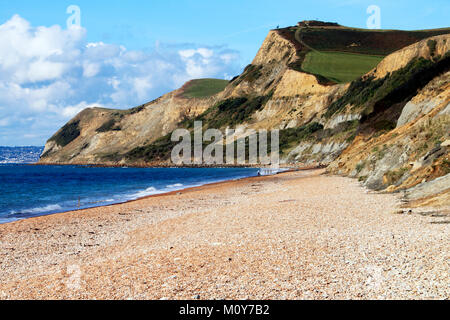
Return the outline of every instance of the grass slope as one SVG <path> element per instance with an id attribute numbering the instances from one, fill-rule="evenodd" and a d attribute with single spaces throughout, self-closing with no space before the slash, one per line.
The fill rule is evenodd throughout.
<path id="1" fill-rule="evenodd" d="M 450 33 L 450 28 L 416 31 L 382 30 L 370 30 L 351 28 L 339 26 L 315 26 L 311 27 L 290 27 L 276 30 L 281 36 L 292 43 L 297 51 L 297 60 L 288 67 L 301 72 L 305 72 L 315 75 L 320 83 L 324 84 L 333 83 L 351 82 L 372 69 L 381 61 L 383 57 L 414 43 L 433 36 Z"/>
<path id="2" fill-rule="evenodd" d="M 432 61 L 421 58 L 417 58 L 411 61 L 404 67 L 380 79 L 369 78 L 365 79 L 361 78 L 352 82 L 346 93 L 340 98 L 331 104 L 324 116 L 329 118 L 345 109 L 348 104 L 358 108 L 364 108 L 364 112 L 365 117 L 380 113 L 397 103 L 410 99 L 431 80 L 450 69 L 450 53 L 446 53 L 448 54 L 436 61 Z"/>
<path id="3" fill-rule="evenodd" d="M 227 85 L 228 85 L 229 81 L 225 80 L 215 79 L 201 79 L 197 80 L 192 80 L 186 85 L 184 89 L 183 96 L 187 98 L 204 98 L 212 96 L 224 90 Z"/>
<path id="4" fill-rule="evenodd" d="M 319 75 L 338 83 L 343 83 L 350 82 L 365 74 L 378 65 L 384 56 L 367 55 L 338 52 L 324 52 L 312 51 L 307 54 L 303 63 L 302 68 L 306 72 Z"/>

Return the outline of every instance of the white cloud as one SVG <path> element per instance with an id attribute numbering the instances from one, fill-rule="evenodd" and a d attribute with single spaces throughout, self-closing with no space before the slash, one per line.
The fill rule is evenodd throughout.
<path id="1" fill-rule="evenodd" d="M 147 91 L 148 93 L 153 86 L 149 77 L 141 77 L 139 78 L 135 78 L 133 84 L 134 84 L 134 88 L 140 100 L 146 97 Z"/>
<path id="2" fill-rule="evenodd" d="M 188 50 L 181 50 L 180 49 L 179 54 L 183 59 L 187 59 L 192 57 L 196 54 L 196 50 L 190 49 Z"/>
<path id="3" fill-rule="evenodd" d="M 239 58 L 238 54 L 235 52 L 225 50 L 221 52 L 216 52 L 211 49 L 202 47 L 197 49 L 192 49 L 180 50 L 178 53 L 185 65 L 185 71 L 189 78 L 213 77 L 227 70 L 223 67 L 231 64 Z"/>
<path id="4" fill-rule="evenodd" d="M 96 63 L 91 63 L 88 61 L 87 61 L 83 63 L 83 76 L 87 78 L 95 77 L 100 71 L 100 64 Z"/>
<path id="5" fill-rule="evenodd" d="M 0 120 L 2 143 L 9 139 L 11 144 L 20 144 L 45 143 L 34 139 L 26 141 L 18 139 L 23 136 L 23 131 L 27 130 L 27 137 L 38 137 L 45 140 L 70 118 L 86 107 L 101 106 L 127 108 L 142 104 L 181 86 L 185 82 L 193 78 L 222 77 L 226 74 L 236 74 L 239 70 L 239 54 L 235 51 L 221 47 L 213 47 L 190 45 L 168 45 L 158 42 L 153 51 L 131 51 L 120 45 L 86 41 L 86 30 L 82 28 L 64 29 L 58 26 L 46 27 L 34 27 L 26 20 L 16 15 L 0 26 Z"/>
<path id="6" fill-rule="evenodd" d="M 4 119 L 0 119 L 0 127 L 4 127 L 10 124 L 10 119 L 8 118 L 2 118 Z"/>
<path id="7" fill-rule="evenodd" d="M 58 113 L 62 115 L 63 117 L 68 118 L 72 118 L 84 109 L 97 107 L 101 108 L 105 108 L 106 107 L 100 104 L 101 103 L 96 103 L 90 104 L 84 101 L 76 105 L 72 106 L 67 106 L 62 109 L 58 109 Z"/>
<path id="8" fill-rule="evenodd" d="M 48 28 L 42 27 L 32 28 L 28 22 L 16 14 L 8 21 L 4 24 L 0 26 L 0 68 L 1 72 L 0 79 L 5 80 L 13 81 L 19 84 L 23 84 L 29 82 L 46 81 L 60 78 L 66 70 L 67 64 L 71 59 L 79 57 L 80 53 L 78 48 L 85 35 L 85 30 L 81 29 L 62 30 L 59 26 L 55 26 Z"/>
<path id="9" fill-rule="evenodd" d="M 201 48 L 197 49 L 197 52 L 205 58 L 209 58 L 213 57 L 214 53 L 215 52 L 211 50 L 206 48 Z"/>

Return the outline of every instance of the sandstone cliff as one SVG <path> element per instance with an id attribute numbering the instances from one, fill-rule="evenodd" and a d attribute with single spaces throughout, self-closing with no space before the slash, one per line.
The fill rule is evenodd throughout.
<path id="1" fill-rule="evenodd" d="M 91 164 L 115 164 L 117 160 L 117 155 L 123 154 L 137 147 L 153 142 L 160 137 L 172 132 L 183 119 L 197 116 L 201 114 L 215 101 L 215 97 L 200 99 L 191 99 L 181 96 L 184 90 L 180 89 L 163 96 L 157 100 L 136 108 L 128 110 L 121 110 L 94 108 L 82 111 L 63 128 L 58 131 L 46 144 L 40 163 Z M 72 134 L 64 132 L 71 126 L 77 126 Z"/>
<path id="2" fill-rule="evenodd" d="M 212 96 L 201 98 L 190 98 L 183 95 L 186 86 L 145 105 L 127 110 L 88 109 L 82 112 L 56 133 L 47 143 L 39 163 L 127 165 L 155 165 L 168 164 L 171 146 L 170 135 L 175 128 L 192 128 L 193 120 L 203 121 L 205 128 L 237 128 L 236 137 L 246 136 L 245 129 L 280 129 L 282 162 L 289 165 L 327 165 L 329 172 L 353 176 L 371 188 L 393 192 L 400 191 L 417 204 L 430 203 L 439 204 L 448 203 L 450 108 L 449 62 L 450 29 L 413 32 L 391 31 L 367 31 L 331 25 L 313 27 L 299 24 L 299 26 L 271 31 L 253 61 L 241 75 L 230 81 L 224 90 Z M 306 56 L 317 53 L 319 60 L 323 58 L 315 48 L 332 53 L 336 50 L 351 61 L 353 55 L 378 54 L 385 58 L 351 83 L 339 83 L 321 73 L 323 66 L 316 65 L 317 74 L 304 71 Z"/>

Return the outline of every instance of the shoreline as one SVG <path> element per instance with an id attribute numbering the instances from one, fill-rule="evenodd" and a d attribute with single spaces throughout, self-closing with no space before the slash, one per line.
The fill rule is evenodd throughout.
<path id="1" fill-rule="evenodd" d="M 190 165 L 176 165 L 171 163 L 157 162 L 153 163 L 137 164 L 116 164 L 112 163 L 110 164 L 106 163 L 102 164 L 88 163 L 45 163 L 38 162 L 34 163 L 27 163 L 23 165 L 36 166 L 83 166 L 87 167 L 110 168 L 199 168 L 197 169 L 206 168 L 272 168 L 272 165 L 264 165 L 252 164 L 240 165 L 236 164 L 230 165 L 226 164 L 216 165 L 206 165 L 202 164 L 198 165 L 194 164 Z M 292 163 L 288 164 L 279 164 L 278 169 L 298 169 L 303 170 L 323 169 L 328 166 L 320 164 L 305 165 L 301 163 Z"/>
<path id="2" fill-rule="evenodd" d="M 35 166 L 82 166 L 87 167 L 110 168 L 196 168 L 200 169 L 211 168 L 273 168 L 269 165 L 254 165 L 250 164 L 242 165 L 236 165 L 238 164 L 230 165 L 225 164 L 219 165 L 203 165 L 205 164 L 197 165 L 194 164 L 190 165 L 180 165 L 159 163 L 151 164 L 131 164 L 127 165 L 123 164 L 103 164 L 81 163 L 41 163 L 25 163 L 22 165 Z M 280 169 L 293 168 L 305 168 L 310 169 L 325 168 L 319 165 L 304 166 L 301 164 L 287 164 L 285 165 L 280 165 L 279 167 Z"/>
<path id="3" fill-rule="evenodd" d="M 441 223 L 444 218 L 430 215 L 410 214 L 394 214 L 401 204 L 398 196 L 370 192 L 353 179 L 326 175 L 324 169 L 288 172 L 272 176 L 254 177 L 212 184 L 163 195 L 154 195 L 125 203 L 28 219 L 0 226 L 0 299 L 139 299 L 211 299 L 286 299 L 290 300 L 307 299 L 444 299 L 450 297 L 447 256 L 449 224 Z"/>
<path id="4" fill-rule="evenodd" d="M 206 183 L 201 185 L 183 188 L 156 194 L 140 197 L 133 199 L 122 201 L 114 202 L 109 204 L 89 206 L 85 208 L 73 209 L 38 215 L 30 217 L 7 222 L 0 223 L 0 227 L 2 225 L 20 222 L 20 221 L 55 215 L 73 212 L 80 212 L 91 209 L 96 208 L 106 208 L 110 207 L 142 200 L 155 197 L 160 197 L 174 195 L 184 192 L 194 191 L 198 188 L 223 184 L 235 181 L 239 181 L 249 179 L 266 177 L 267 176 L 277 175 L 297 171 L 315 170 L 318 168 L 291 169 L 284 168 L 287 170 L 273 174 L 262 176 L 252 176 L 243 178 L 226 180 L 209 183 Z M 217 168 L 232 168 L 230 167 L 214 167 Z M 32 166 L 39 166 L 39 164 L 32 164 Z M 105 167 L 108 168 L 121 168 L 119 167 Z M 163 168 L 161 167 L 147 167 L 150 168 Z M 138 167 L 128 167 L 131 168 L 140 168 Z M 198 167 L 198 169 L 205 168 L 203 167 Z M 243 167 L 233 167 L 236 168 L 245 168 Z M 100 166 L 101 168 L 105 168 L 104 166 Z M 174 167 L 175 170 L 179 167 Z M 82 166 L 80 165 L 73 165 L 76 166 Z M 281 167 L 280 170 L 284 170 Z M 103 201 L 99 201 L 100 204 Z M 50 166 L 55 166 L 53 165 L 47 165 Z"/>

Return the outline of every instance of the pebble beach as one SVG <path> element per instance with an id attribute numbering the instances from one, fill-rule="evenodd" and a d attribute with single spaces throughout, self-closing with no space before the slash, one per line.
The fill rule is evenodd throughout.
<path id="1" fill-rule="evenodd" d="M 0 225 L 0 299 L 151 299 L 160 300 L 183 299 L 250 299 L 289 300 L 314 299 L 318 300 L 341 299 L 450 299 L 450 217 L 447 212 L 439 212 L 429 209 L 400 210 L 401 201 L 398 195 L 377 193 L 366 190 L 354 179 L 324 175 L 324 170 L 306 170 L 220 183 L 142 199 L 122 204 L 46 216 Z"/>

